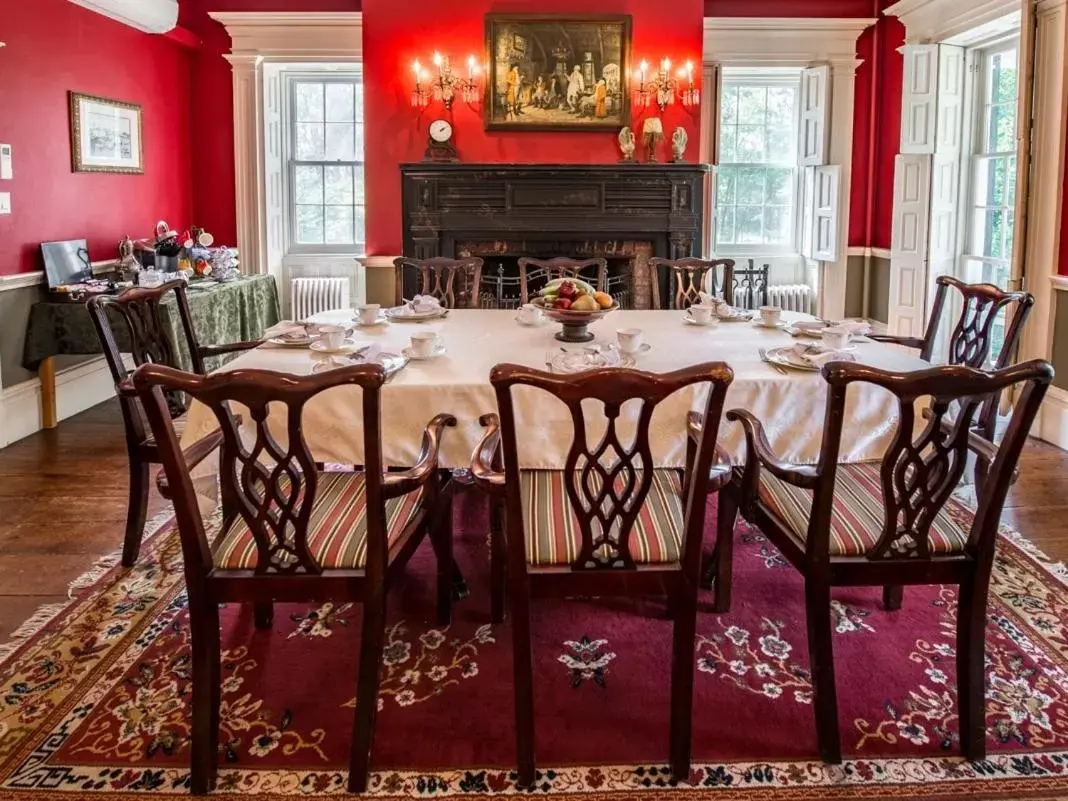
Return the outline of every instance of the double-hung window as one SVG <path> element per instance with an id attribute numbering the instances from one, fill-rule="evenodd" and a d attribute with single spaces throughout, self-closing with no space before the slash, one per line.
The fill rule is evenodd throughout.
<path id="1" fill-rule="evenodd" d="M 729 254 L 790 252 L 797 250 L 799 77 L 796 70 L 788 74 L 750 75 L 725 73 L 720 98 L 719 161 L 716 173 L 716 252 Z"/>
<path id="2" fill-rule="evenodd" d="M 969 217 L 967 221 L 968 233 L 965 243 L 966 272 L 970 280 L 979 280 L 1006 287 L 1010 278 L 1013 243 L 1016 167 L 1017 63 L 1016 41 L 1008 45 L 975 51 L 973 59 L 978 68 L 978 89 L 970 175 L 971 184 Z"/>
<path id="3" fill-rule="evenodd" d="M 363 252 L 365 236 L 363 85 L 359 73 L 326 72 L 293 73 L 288 76 L 288 195 L 290 252 Z"/>

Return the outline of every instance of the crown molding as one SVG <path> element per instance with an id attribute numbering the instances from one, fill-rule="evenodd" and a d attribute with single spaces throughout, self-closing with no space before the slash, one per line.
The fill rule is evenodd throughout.
<path id="1" fill-rule="evenodd" d="M 957 37 L 973 29 L 1020 11 L 1025 0 L 900 0 L 883 11 L 885 15 L 898 17 L 905 27 L 907 44 L 939 43 Z"/>
<path id="2" fill-rule="evenodd" d="M 259 57 L 265 60 L 357 61 L 362 59 L 362 12 L 322 13 L 290 12 L 213 12 L 208 15 L 224 26 L 232 41 L 231 53 L 236 57 Z"/>
<path id="3" fill-rule="evenodd" d="M 704 62 L 731 66 L 782 66 L 803 67 L 816 63 L 828 62 L 850 66 L 856 66 L 856 40 L 864 30 L 877 22 L 875 18 L 747 18 L 705 17 L 704 22 Z"/>

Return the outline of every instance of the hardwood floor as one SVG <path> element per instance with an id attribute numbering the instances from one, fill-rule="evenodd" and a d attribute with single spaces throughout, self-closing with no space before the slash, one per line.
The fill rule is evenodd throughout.
<path id="1" fill-rule="evenodd" d="M 118 402 L 111 400 L 62 423 L 54 430 L 41 432 L 0 451 L 0 644 L 41 605 L 65 601 L 69 583 L 89 569 L 97 558 L 120 549 L 126 506 L 127 462 Z M 1010 492 L 1004 521 L 1027 536 L 1054 559 L 1068 560 L 1068 529 L 1062 522 L 1068 518 L 1068 452 L 1032 439 L 1022 460 L 1020 479 Z M 164 508 L 164 502 L 154 491 L 149 506 L 149 519 Z"/>

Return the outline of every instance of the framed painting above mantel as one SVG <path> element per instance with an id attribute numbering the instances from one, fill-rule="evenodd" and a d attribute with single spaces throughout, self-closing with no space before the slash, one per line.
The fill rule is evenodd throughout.
<path id="1" fill-rule="evenodd" d="M 488 71 L 484 109 L 486 130 L 539 131 L 614 131 L 630 123 L 628 83 L 631 37 L 631 17 L 627 15 L 540 15 L 495 13 L 486 15 L 486 31 Z"/>

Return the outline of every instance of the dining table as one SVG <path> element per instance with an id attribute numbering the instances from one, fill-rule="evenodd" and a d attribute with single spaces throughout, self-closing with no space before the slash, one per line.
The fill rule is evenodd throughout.
<path id="1" fill-rule="evenodd" d="M 351 338 L 339 353 L 323 354 L 306 348 L 268 344 L 245 352 L 218 370 L 261 369 L 303 376 L 360 362 L 359 352 L 404 355 L 414 333 L 435 332 L 444 349 L 431 359 L 411 359 L 382 386 L 380 429 L 384 462 L 390 466 L 409 466 L 418 460 L 424 426 L 438 413 L 451 413 L 459 423 L 442 437 L 440 467 L 466 468 L 483 433 L 479 418 L 498 409 L 490 374 L 495 364 L 512 363 L 545 370 L 562 348 L 614 348 L 619 329 L 640 329 L 646 348 L 634 358 L 634 369 L 663 373 L 708 362 L 726 362 L 735 375 L 727 393 L 725 409 L 747 409 L 764 423 L 771 446 L 782 460 L 813 464 L 819 456 L 828 386 L 818 371 L 781 369 L 763 360 L 762 352 L 798 342 L 786 328 L 760 326 L 757 321 L 723 322 L 710 326 L 694 325 L 679 311 L 616 310 L 589 325 L 595 341 L 581 347 L 556 340 L 560 325 L 549 321 L 525 326 L 512 310 L 449 310 L 445 316 L 419 322 L 391 321 L 372 326 L 355 326 L 354 313 L 347 309 L 316 314 L 308 322 L 352 327 Z M 364 440 L 359 387 L 342 385 L 320 393 L 306 404 L 301 429 L 313 456 L 321 463 L 364 464 Z M 574 430 L 569 410 L 560 400 L 532 387 L 513 388 L 521 467 L 532 469 L 563 469 Z M 855 462 L 879 459 L 893 436 L 899 415 L 896 398 L 882 388 L 865 382 L 849 388 L 840 461 Z M 658 405 L 649 430 L 655 467 L 682 468 L 686 460 L 686 413 L 704 409 L 709 385 L 699 384 L 676 393 Z M 848 353 L 858 363 L 901 372 L 930 367 L 913 350 L 860 338 Z M 211 410 L 194 400 L 188 413 L 183 446 L 197 440 L 218 426 Z M 723 420 L 718 441 L 737 465 L 745 460 L 745 445 L 740 425 Z M 624 405 L 618 425 L 622 436 L 637 418 L 640 400 Z M 269 415 L 270 430 L 282 442 L 287 433 L 283 410 Z M 590 412 L 586 422 L 594 436 L 605 420 Z M 783 322 L 816 319 L 806 314 L 783 312 Z"/>

